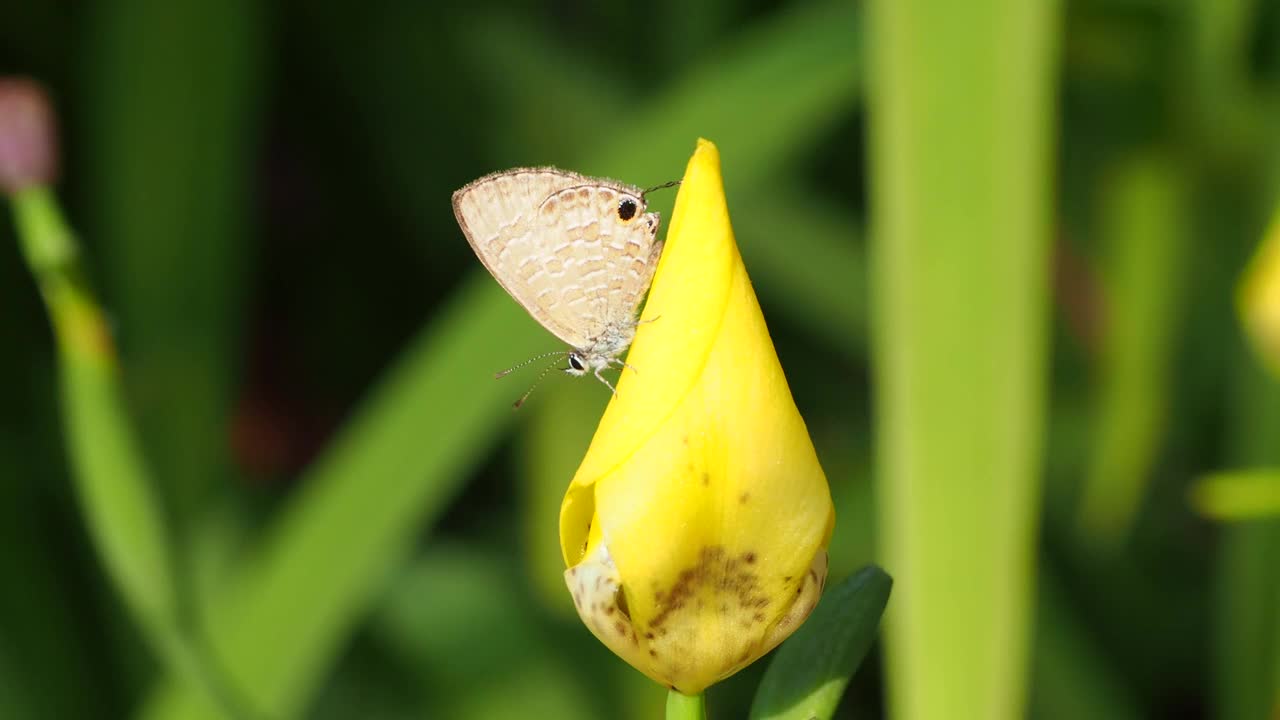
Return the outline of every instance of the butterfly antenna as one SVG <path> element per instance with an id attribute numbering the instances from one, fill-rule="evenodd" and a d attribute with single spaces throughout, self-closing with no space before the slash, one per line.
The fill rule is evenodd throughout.
<path id="1" fill-rule="evenodd" d="M 680 180 L 669 181 L 669 182 L 652 187 L 645 190 L 641 193 L 642 198 L 652 192 L 659 190 L 677 186 L 681 184 Z"/>
<path id="2" fill-rule="evenodd" d="M 494 378 L 497 379 L 501 378 L 532 363 L 547 357 L 568 355 L 568 351 L 553 351 L 534 356 L 505 370 L 495 373 Z"/>
<path id="3" fill-rule="evenodd" d="M 539 375 L 530 387 L 513 405 L 513 409 L 519 409 L 545 376 L 558 366 L 558 361 L 546 367 Z"/>

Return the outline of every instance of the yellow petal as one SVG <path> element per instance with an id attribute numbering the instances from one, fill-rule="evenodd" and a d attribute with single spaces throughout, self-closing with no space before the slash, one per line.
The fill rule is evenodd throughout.
<path id="1" fill-rule="evenodd" d="M 566 578 L 585 623 L 612 650 L 651 678 L 687 694 L 699 692 L 767 652 L 797 627 L 816 603 L 826 576 L 826 552 L 835 518 L 827 484 L 804 423 L 795 406 L 733 237 L 721 180 L 718 151 L 711 142 L 700 140 L 682 182 L 664 250 L 628 361 L 637 371 L 625 370 L 588 451 L 566 494 L 561 513 L 561 543 L 567 567 Z"/>
<path id="2" fill-rule="evenodd" d="M 1273 372 L 1280 374 L 1280 215 L 1271 226 L 1245 272 L 1238 293 L 1238 308 L 1245 328 L 1256 351 Z"/>

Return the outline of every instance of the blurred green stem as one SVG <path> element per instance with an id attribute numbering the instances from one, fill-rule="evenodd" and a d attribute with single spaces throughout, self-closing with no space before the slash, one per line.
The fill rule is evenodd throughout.
<path id="1" fill-rule="evenodd" d="M 83 276 L 75 242 L 49 190 L 36 186 L 14 196 L 14 208 L 23 251 L 43 295 L 58 344 L 64 420 L 80 500 L 96 546 L 124 598 L 144 626 L 154 629 L 177 615 L 167 526 L 120 401 L 115 351 L 107 323 Z"/>
<path id="2" fill-rule="evenodd" d="M 1249 84 L 1250 47 L 1257 41 L 1252 36 L 1264 13 L 1258 0 L 1194 0 L 1186 4 L 1184 22 L 1186 35 L 1182 42 L 1182 57 L 1186 64 L 1177 81 L 1182 90 L 1173 96 L 1180 105 L 1176 114 L 1203 151 L 1202 157 L 1212 162 L 1233 161 L 1237 172 L 1257 162 L 1255 148 L 1273 133 L 1272 106 L 1274 93 L 1260 92 Z"/>
<path id="3" fill-rule="evenodd" d="M 672 689 L 668 695 L 666 710 L 666 720 L 706 720 L 705 695 L 701 694 L 690 696 L 684 695 Z"/>
<path id="4" fill-rule="evenodd" d="M 1232 471 L 1213 473 L 1199 479 L 1191 489 L 1189 499 L 1194 509 L 1205 517 L 1222 521 L 1243 521 L 1272 518 L 1280 518 L 1280 470 L 1268 468 L 1260 470 Z"/>
<path id="5" fill-rule="evenodd" d="M 1215 615 L 1210 647 L 1214 657 L 1214 716 L 1229 720 L 1274 717 L 1280 705 L 1280 567 L 1275 560 L 1280 553 L 1280 519 L 1229 522 L 1224 526 L 1219 544 L 1214 593 Z M 1230 376 L 1233 384 L 1233 417 L 1229 418 L 1229 456 L 1241 467 L 1273 467 L 1280 463 L 1280 447 L 1274 441 L 1280 431 L 1280 383 L 1261 368 L 1252 354 L 1239 347 Z"/>
<path id="6" fill-rule="evenodd" d="M 1101 191 L 1100 234 L 1105 245 L 1102 274 L 1105 281 L 1106 319 L 1099 361 L 1100 386 L 1096 421 L 1096 438 L 1080 506 L 1079 531 L 1084 545 L 1113 550 L 1126 539 L 1146 493 L 1147 482 L 1161 446 L 1168 409 L 1175 345 L 1181 320 L 1181 293 L 1186 241 L 1184 229 L 1191 224 L 1183 214 L 1186 204 L 1182 169 L 1170 153 L 1154 149 L 1128 158 L 1116 169 Z"/>
<path id="7" fill-rule="evenodd" d="M 1245 720 L 1252 718 L 1276 717 L 1280 707 L 1280 624 L 1276 608 L 1280 606 L 1280 573 L 1274 560 L 1280 553 L 1280 521 L 1233 522 L 1224 527 L 1218 549 L 1214 597 L 1217 613 L 1211 647 L 1215 662 L 1214 693 L 1216 716 L 1225 720 Z"/>
<path id="8" fill-rule="evenodd" d="M 1055 80 L 1057 3 L 998 0 L 974 4 L 900 0 L 878 0 L 869 4 L 871 25 L 870 131 L 873 229 L 870 266 L 881 553 L 899 591 L 886 619 L 889 705 L 894 718 L 999 720 L 1023 717 L 1032 604 L 1046 374 L 1050 158 Z"/>
<path id="9" fill-rule="evenodd" d="M 108 324 L 85 279 L 75 241 L 48 187 L 35 186 L 16 193 L 12 199 L 23 256 L 40 287 L 58 345 L 60 388 L 67 447 L 73 469 L 78 499 L 94 545 L 119 593 L 159 655 L 182 677 L 210 696 L 221 707 L 233 716 L 231 698 L 182 609 L 167 523 L 153 481 L 138 450 L 138 444 L 122 400 L 116 354 Z"/>

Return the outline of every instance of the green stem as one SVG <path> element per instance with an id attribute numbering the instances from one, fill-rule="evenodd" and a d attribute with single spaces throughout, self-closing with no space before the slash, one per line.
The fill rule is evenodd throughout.
<path id="1" fill-rule="evenodd" d="M 73 237 L 62 218 L 55 200 L 47 187 L 33 186 L 14 196 L 13 203 L 19 238 L 24 255 L 33 272 L 42 283 L 61 267 L 66 267 L 76 261 L 77 253 Z"/>
<path id="2" fill-rule="evenodd" d="M 84 278 L 76 242 L 48 188 L 35 186 L 21 191 L 13 197 L 16 224 L 24 256 L 39 285 L 57 342 L 63 419 L 78 498 L 94 544 L 122 596 L 140 623 L 151 631 L 172 624 L 177 616 L 177 597 L 167 521 L 124 407 L 113 339 L 102 310 Z"/>
<path id="3" fill-rule="evenodd" d="M 154 649 L 171 669 L 205 694 L 230 717 L 248 717 L 248 713 L 236 707 L 233 693 L 219 674 L 205 644 L 197 641 L 192 619 L 183 614 L 182 596 L 167 518 L 154 481 L 139 448 L 131 419 L 125 408 L 114 344 L 105 316 L 86 281 L 74 235 L 65 222 L 54 195 L 47 187 L 33 186 L 11 197 L 22 253 L 40 288 L 57 342 L 63 421 L 78 502 L 97 552 L 115 586 Z"/>
<path id="4" fill-rule="evenodd" d="M 705 720 L 706 716 L 705 695 L 701 693 L 693 696 L 685 695 L 673 689 L 669 693 L 666 708 L 666 720 Z"/>

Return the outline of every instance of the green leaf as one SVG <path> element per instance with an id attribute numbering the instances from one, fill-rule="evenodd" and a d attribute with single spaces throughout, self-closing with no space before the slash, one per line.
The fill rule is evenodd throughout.
<path id="1" fill-rule="evenodd" d="M 582 419 L 600 417 L 610 397 L 608 391 L 597 383 L 564 383 L 528 406 L 529 416 L 523 426 L 520 444 L 521 476 L 518 482 L 525 568 L 533 590 L 549 610 L 577 622 L 578 617 L 564 580 L 564 561 L 559 542 L 559 512 L 568 481 L 572 477 L 592 439 L 596 424 Z"/>
<path id="2" fill-rule="evenodd" d="M 434 522 L 468 477 L 466 470 L 485 455 L 514 416 L 511 403 L 521 388 L 495 381 L 487 365 L 477 366 L 477 358 L 526 358 L 547 345 L 548 337 L 489 277 L 473 274 L 451 303 L 415 341 L 301 481 L 302 490 L 274 522 L 225 596 L 210 609 L 210 639 L 253 709 L 278 719 L 299 715 L 389 573 L 400 564 L 419 528 Z M 170 684 L 145 707 L 145 717 L 212 717 L 211 708 Z"/>
<path id="3" fill-rule="evenodd" d="M 888 601 L 892 585 L 892 578 L 876 565 L 869 565 L 826 592 L 817 608 L 805 623 L 775 654 L 759 687 L 751 712 L 752 720 L 821 720 L 832 717 L 848 683 L 877 636 L 880 620 Z"/>

